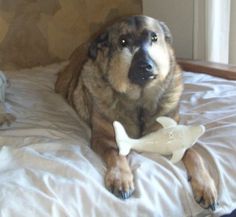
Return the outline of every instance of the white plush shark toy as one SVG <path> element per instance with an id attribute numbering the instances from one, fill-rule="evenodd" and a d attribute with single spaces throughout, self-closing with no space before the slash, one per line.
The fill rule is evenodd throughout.
<path id="1" fill-rule="evenodd" d="M 126 156 L 130 151 L 132 149 L 142 152 L 149 152 L 158 153 L 162 155 L 168 155 L 172 154 L 171 162 L 175 163 L 181 160 L 186 150 L 190 147 L 195 144 L 198 138 L 205 132 L 205 128 L 203 125 L 189 126 L 181 125 L 177 125 L 176 121 L 168 117 L 160 117 L 155 120 L 164 127 L 155 132 L 149 134 L 139 139 L 135 139 L 129 138 L 124 128 L 120 122 L 116 121 L 113 122 L 113 128 L 114 126 L 116 140 L 119 150 L 119 154 Z"/>

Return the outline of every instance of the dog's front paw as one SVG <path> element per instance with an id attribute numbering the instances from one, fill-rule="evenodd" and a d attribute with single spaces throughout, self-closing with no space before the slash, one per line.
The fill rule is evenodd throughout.
<path id="1" fill-rule="evenodd" d="M 0 113 L 0 126 L 5 125 L 3 124 L 8 124 L 6 125 L 10 126 L 10 124 L 16 120 L 15 116 L 9 113 Z"/>
<path id="2" fill-rule="evenodd" d="M 109 169 L 108 170 L 105 177 L 105 184 L 106 186 L 113 194 L 122 199 L 126 199 L 130 197 L 132 194 L 134 190 L 133 174 L 132 173 L 130 170 L 125 170 L 118 167 L 113 167 Z"/>
<path id="3" fill-rule="evenodd" d="M 190 177 L 190 180 L 192 188 L 194 195 L 194 197 L 196 201 L 201 207 L 206 209 L 209 208 L 213 211 L 215 211 L 215 207 L 217 203 L 217 191 L 216 186 L 214 181 L 211 177 L 208 172 L 204 172 L 204 173 L 196 177 Z"/>

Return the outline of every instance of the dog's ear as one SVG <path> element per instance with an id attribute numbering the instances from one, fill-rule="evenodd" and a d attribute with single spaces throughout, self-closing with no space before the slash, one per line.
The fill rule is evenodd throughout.
<path id="1" fill-rule="evenodd" d="M 164 22 L 161 21 L 159 22 L 162 29 L 164 33 L 166 42 L 170 44 L 174 43 L 173 42 L 173 38 L 171 33 L 168 27 Z"/>
<path id="2" fill-rule="evenodd" d="M 90 45 L 89 47 L 88 56 L 94 60 L 95 60 L 97 56 L 98 50 L 102 49 L 103 47 L 107 47 L 108 45 L 108 32 L 104 32 L 106 33 L 103 33 L 97 37 L 96 38 Z"/>

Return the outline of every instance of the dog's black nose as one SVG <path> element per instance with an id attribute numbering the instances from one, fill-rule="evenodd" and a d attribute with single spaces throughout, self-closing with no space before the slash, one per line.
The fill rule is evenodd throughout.
<path id="1" fill-rule="evenodd" d="M 151 63 L 149 62 L 141 61 L 139 64 L 140 71 L 141 70 L 148 72 L 152 72 L 153 71 L 153 67 Z"/>
<path id="2" fill-rule="evenodd" d="M 135 54 L 132 61 L 130 69 L 128 75 L 129 79 L 134 83 L 142 86 L 146 84 L 147 82 L 156 78 L 157 77 L 156 66 L 153 60 L 150 56 L 146 49 L 142 47 Z"/>

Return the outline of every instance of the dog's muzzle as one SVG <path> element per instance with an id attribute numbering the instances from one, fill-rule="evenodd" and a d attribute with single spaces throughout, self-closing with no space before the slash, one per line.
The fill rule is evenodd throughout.
<path id="1" fill-rule="evenodd" d="M 153 61 L 145 49 L 140 48 L 140 50 L 135 54 L 131 63 L 131 65 L 128 76 L 131 82 L 142 86 L 146 84 L 149 81 L 155 79 L 157 75 L 155 72 L 155 66 Z"/>

